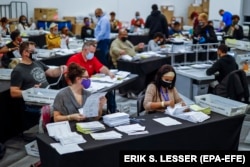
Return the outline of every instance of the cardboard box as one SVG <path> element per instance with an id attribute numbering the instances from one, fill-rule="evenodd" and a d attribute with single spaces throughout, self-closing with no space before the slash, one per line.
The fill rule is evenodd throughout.
<path id="1" fill-rule="evenodd" d="M 162 13 L 166 18 L 169 24 L 170 22 L 171 24 L 171 20 L 174 15 L 174 6 L 161 6 L 161 11 Z"/>
<path id="2" fill-rule="evenodd" d="M 189 19 L 192 13 L 193 12 L 197 12 L 199 14 L 203 12 L 203 10 L 202 6 L 196 6 L 190 5 L 188 9 L 188 17 Z"/>
<path id="3" fill-rule="evenodd" d="M 175 16 L 171 18 L 171 23 L 173 23 L 177 21 L 181 24 L 181 28 L 182 28 L 184 23 L 183 18 L 184 17 L 179 17 Z"/>
<path id="4" fill-rule="evenodd" d="M 208 13 L 209 13 L 209 1 L 207 0 L 203 0 L 202 4 L 201 4 L 203 11 L 203 12 Z"/>
<path id="5" fill-rule="evenodd" d="M 58 18 L 58 9 L 56 8 L 34 8 L 34 19 L 37 20 L 57 20 Z"/>
<path id="6" fill-rule="evenodd" d="M 73 24 L 76 24 L 76 17 L 72 16 L 64 16 L 63 19 L 64 20 L 70 21 L 72 25 Z"/>
<path id="7" fill-rule="evenodd" d="M 82 24 L 76 23 L 78 24 L 72 24 L 72 33 L 76 35 L 81 35 L 81 31 L 83 24 Z"/>

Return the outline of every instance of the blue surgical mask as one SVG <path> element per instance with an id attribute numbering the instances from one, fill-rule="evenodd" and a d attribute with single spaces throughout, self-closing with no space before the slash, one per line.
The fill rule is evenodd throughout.
<path id="1" fill-rule="evenodd" d="M 139 18 L 140 20 L 140 16 L 136 16 L 137 21 Z"/>
<path id="2" fill-rule="evenodd" d="M 93 59 L 94 55 L 95 54 L 90 52 L 86 55 L 86 59 L 89 60 Z"/>

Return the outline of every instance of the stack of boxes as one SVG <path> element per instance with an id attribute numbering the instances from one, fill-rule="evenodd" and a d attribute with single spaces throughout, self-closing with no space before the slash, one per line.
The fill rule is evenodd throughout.
<path id="1" fill-rule="evenodd" d="M 193 11 L 194 12 L 195 12 L 199 14 L 202 13 L 207 13 L 208 15 L 209 11 L 209 0 L 195 0 L 195 2 L 189 6 L 188 11 L 188 25 L 192 25 L 193 24 L 191 19 L 190 17 Z"/>
<path id="2" fill-rule="evenodd" d="M 47 21 L 54 20 L 58 20 L 58 9 L 56 8 L 35 8 L 34 11 L 34 18 L 36 21 L 39 20 Z"/>
<path id="3" fill-rule="evenodd" d="M 166 18 L 169 24 L 170 22 L 171 24 L 172 18 L 174 15 L 174 6 L 170 5 L 168 6 L 161 6 L 161 12 Z"/>

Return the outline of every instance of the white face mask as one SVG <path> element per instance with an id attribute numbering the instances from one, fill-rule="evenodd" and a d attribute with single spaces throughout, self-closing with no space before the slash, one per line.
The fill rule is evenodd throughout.
<path id="1" fill-rule="evenodd" d="M 86 59 L 89 60 L 93 59 L 94 55 L 95 54 L 90 52 L 86 55 Z"/>

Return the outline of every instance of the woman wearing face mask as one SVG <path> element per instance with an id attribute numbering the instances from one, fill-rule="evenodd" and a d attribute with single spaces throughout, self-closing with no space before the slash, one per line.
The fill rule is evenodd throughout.
<path id="1" fill-rule="evenodd" d="M 19 55 L 18 48 L 19 46 L 22 41 L 22 39 L 20 35 L 20 32 L 17 30 L 16 30 L 12 32 L 10 36 L 12 41 L 5 46 L 0 49 L 0 53 L 3 53 L 4 54 L 1 60 L 2 62 L 2 66 L 6 68 L 8 68 L 9 64 L 13 58 L 21 58 L 20 53 Z"/>
<path id="2" fill-rule="evenodd" d="M 200 13 L 198 17 L 199 25 L 195 28 L 193 36 L 193 42 L 194 44 L 199 43 L 199 44 L 210 43 L 216 43 L 218 42 L 217 37 L 214 30 L 213 26 L 209 25 L 208 22 L 208 15 L 204 13 Z"/>
<path id="3" fill-rule="evenodd" d="M 28 23 L 27 17 L 26 19 L 26 16 L 22 15 L 19 17 L 19 23 L 17 27 L 17 29 L 21 32 L 27 31 L 28 30 L 32 30 L 36 29 L 36 27 L 35 23 L 30 23 L 32 24 Z"/>
<path id="4" fill-rule="evenodd" d="M 88 74 L 86 70 L 75 63 L 71 63 L 68 68 L 67 77 L 70 81 L 71 82 L 70 86 L 67 87 L 61 90 L 57 95 L 54 101 L 53 107 L 54 109 L 54 120 L 55 122 L 64 121 L 85 121 L 86 117 L 78 112 L 83 107 L 86 100 L 91 93 L 85 90 L 86 89 L 90 86 L 90 79 L 88 78 Z M 104 96 L 99 99 L 99 103 L 98 110 L 99 111 L 98 116 L 93 119 L 97 120 L 101 117 L 102 113 L 102 109 L 106 102 L 106 98 Z"/>
<path id="5" fill-rule="evenodd" d="M 165 45 L 163 45 L 164 41 L 164 36 L 161 32 L 157 32 L 154 36 L 154 38 L 149 41 L 148 46 L 148 51 L 159 51 L 160 49 L 165 47 Z"/>
<path id="6" fill-rule="evenodd" d="M 144 100 L 143 105 L 147 113 L 153 112 L 156 111 L 160 112 L 164 112 L 167 107 L 174 107 L 175 104 L 181 102 L 183 106 L 185 104 L 180 97 L 175 87 L 176 75 L 176 74 L 172 66 L 168 65 L 163 65 L 158 71 L 156 74 L 154 82 L 148 85 L 145 95 L 145 99 Z"/>
<path id="7" fill-rule="evenodd" d="M 242 26 L 238 25 L 238 23 L 240 19 L 241 18 L 237 15 L 233 15 L 232 18 L 232 25 L 225 27 L 225 29 L 223 30 L 226 34 L 228 37 L 239 40 L 243 39 L 244 35 Z"/>
<path id="8" fill-rule="evenodd" d="M 59 48 L 61 47 L 61 38 L 58 32 L 58 25 L 54 23 L 51 23 L 49 29 L 50 29 L 50 33 L 46 35 L 46 44 L 48 49 Z"/>
<path id="9" fill-rule="evenodd" d="M 0 23 L 1 21 L 0 28 L 0 37 L 2 35 L 3 36 L 10 35 L 10 31 L 9 27 L 8 20 L 6 17 L 2 17 L 4 18 L 1 18 Z"/>

